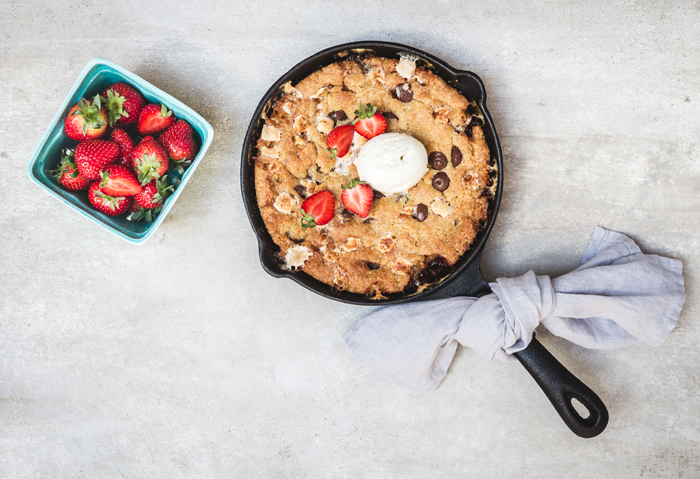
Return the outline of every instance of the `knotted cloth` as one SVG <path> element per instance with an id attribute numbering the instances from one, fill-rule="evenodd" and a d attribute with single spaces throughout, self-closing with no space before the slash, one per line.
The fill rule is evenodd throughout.
<path id="1" fill-rule="evenodd" d="M 643 253 L 633 240 L 624 235 L 598 227 L 577 269 L 554 279 L 529 272 L 517 278 L 500 278 L 490 285 L 493 292 L 480 298 L 463 297 L 411 303 L 379 309 L 360 319 L 343 337 L 354 354 L 371 367 L 389 374 L 411 388 L 430 391 L 437 388 L 447 373 L 458 344 L 471 348 L 487 361 L 492 359 L 515 360 L 510 355 L 527 347 L 539 323 L 552 333 L 581 346 L 594 349 L 613 349 L 642 342 L 654 346 L 661 344 L 675 326 L 685 300 L 682 264 L 679 260 Z"/>

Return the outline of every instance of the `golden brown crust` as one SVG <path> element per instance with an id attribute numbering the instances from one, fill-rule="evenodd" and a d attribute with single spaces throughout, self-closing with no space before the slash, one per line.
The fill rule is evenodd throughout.
<path id="1" fill-rule="evenodd" d="M 258 140 L 258 154 L 255 160 L 255 181 L 258 205 L 265 224 L 283 259 L 290 248 L 302 246 L 309 249 L 310 256 L 300 269 L 321 281 L 339 289 L 376 297 L 404 290 L 411 280 L 435 257 L 442 256 L 452 265 L 469 248 L 487 215 L 489 199 L 482 194 L 490 185 L 490 154 L 480 126 L 468 112 L 469 102 L 433 72 L 423 67 L 417 67 L 409 81 L 396 72 L 397 60 L 368 56 L 360 61 L 348 59 L 335 63 L 313 73 L 282 95 L 266 121 L 266 139 L 280 137 L 278 141 Z M 399 119 L 387 118 L 387 132 L 407 133 L 422 142 L 428 153 L 439 150 L 450 160 L 453 147 L 457 147 L 462 154 L 462 162 L 455 167 L 450 163 L 442 170 L 450 179 L 449 187 L 443 193 L 432 186 L 432 177 L 439 172 L 431 168 L 419 182 L 405 193 L 375 199 L 367 219 L 347 212 L 340 201 L 342 186 L 358 175 L 352 162 L 364 141 L 358 134 L 349 154 L 340 160 L 332 159 L 325 143 L 331 112 L 343 111 L 349 120 L 333 122 L 337 125 L 349 123 L 361 103 L 375 105 L 380 113 L 391 112 Z M 306 196 L 322 190 L 329 190 L 336 198 L 336 215 L 327 225 L 302 229 L 300 207 Z M 410 82 L 413 100 L 405 103 L 397 99 L 394 93 L 397 85 Z M 427 205 L 429 213 L 424 222 L 414 219 L 415 207 L 421 203 Z"/>

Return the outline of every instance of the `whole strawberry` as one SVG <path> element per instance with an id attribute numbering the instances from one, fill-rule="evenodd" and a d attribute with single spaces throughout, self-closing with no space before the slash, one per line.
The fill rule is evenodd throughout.
<path id="1" fill-rule="evenodd" d="M 93 139 L 81 142 L 76 146 L 74 155 L 77 167 L 82 177 L 88 180 L 95 180 L 100 178 L 100 171 L 106 166 L 115 162 L 119 155 L 119 146 L 115 142 L 99 139 Z"/>
<path id="2" fill-rule="evenodd" d="M 90 202 L 98 211 L 111 216 L 119 215 L 127 211 L 132 202 L 132 196 L 122 197 L 116 197 L 108 195 L 100 190 L 100 181 L 95 181 L 90 184 L 88 191 L 88 198 Z"/>
<path id="3" fill-rule="evenodd" d="M 128 134 L 123 129 L 115 128 L 110 135 L 110 140 L 115 142 L 119 147 L 119 156 L 116 163 L 133 170 L 132 156 L 132 152 L 135 146 L 134 142 Z"/>
<path id="4" fill-rule="evenodd" d="M 147 185 L 152 179 L 161 177 L 168 170 L 168 155 L 161 145 L 152 136 L 145 136 L 132 152 L 132 159 L 133 169 L 136 174 L 141 185 Z"/>
<path id="5" fill-rule="evenodd" d="M 108 118 L 104 107 L 102 106 L 100 96 L 96 95 L 92 100 L 88 100 L 82 99 L 72 107 L 64 121 L 64 131 L 70 138 L 77 141 L 81 141 L 98 138 L 104 135 L 106 131 Z"/>
<path id="6" fill-rule="evenodd" d="M 164 147 L 168 154 L 174 161 L 180 174 L 184 171 L 184 167 L 189 166 L 195 158 L 197 151 L 192 128 L 188 122 L 184 120 L 179 120 L 158 137 L 158 142 Z"/>
<path id="7" fill-rule="evenodd" d="M 162 206 L 164 201 L 173 191 L 173 186 L 167 184 L 167 175 L 166 175 L 156 180 L 156 178 L 143 187 L 139 193 L 134 196 L 134 201 L 139 204 L 143 208 L 150 209 Z"/>
<path id="8" fill-rule="evenodd" d="M 82 190 L 88 187 L 90 182 L 81 176 L 80 175 L 75 162 L 73 149 L 65 149 L 62 153 L 62 158 L 57 169 L 49 172 L 61 185 L 70 190 L 75 191 Z"/>
<path id="9" fill-rule="evenodd" d="M 139 115 L 137 127 L 138 133 L 143 136 L 150 135 L 162 132 L 169 128 L 174 123 L 175 119 L 170 110 L 163 104 L 149 104 L 144 106 Z"/>
<path id="10" fill-rule="evenodd" d="M 141 186 L 134 175 L 131 170 L 123 166 L 114 164 L 106 166 L 101 172 L 101 179 L 99 189 L 106 194 L 112 196 L 132 196 L 142 192 Z"/>
<path id="11" fill-rule="evenodd" d="M 143 95 L 134 87 L 124 82 L 118 82 L 105 89 L 101 94 L 107 111 L 110 126 L 121 126 L 128 125 L 137 121 L 140 112 L 145 102 Z"/>

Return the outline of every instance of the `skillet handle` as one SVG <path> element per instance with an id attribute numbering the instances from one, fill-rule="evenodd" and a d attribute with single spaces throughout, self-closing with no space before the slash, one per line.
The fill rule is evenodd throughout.
<path id="1" fill-rule="evenodd" d="M 548 398 L 566 425 L 577 435 L 584 438 L 592 438 L 603 432 L 607 425 L 609 417 L 607 409 L 601 399 L 589 388 L 564 367 L 534 336 L 531 343 L 525 350 L 515 353 L 516 357 L 535 380 Z M 478 297 L 491 293 L 491 288 L 480 272 L 480 255 L 457 277 L 452 282 L 424 299 L 435 299 L 458 296 L 474 296 Z M 588 410 L 589 414 L 585 419 L 577 412 L 572 403 L 573 398 L 577 400 Z"/>
<path id="2" fill-rule="evenodd" d="M 592 438 L 603 432 L 607 425 L 609 417 L 607 409 L 601 399 L 589 388 L 571 373 L 534 337 L 527 348 L 514 354 L 516 357 L 535 380 L 548 398 L 566 425 L 577 435 L 584 438 Z M 586 418 L 582 417 L 574 407 L 572 403 L 573 398 L 577 400 L 590 412 Z"/>

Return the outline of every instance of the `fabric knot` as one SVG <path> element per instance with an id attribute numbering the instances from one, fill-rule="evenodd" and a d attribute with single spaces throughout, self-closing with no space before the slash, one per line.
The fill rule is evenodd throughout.
<path id="1" fill-rule="evenodd" d="M 498 297 L 504 312 L 503 331 L 504 342 L 500 347 L 509 355 L 524 349 L 529 345 L 535 330 L 542 320 L 548 317 L 554 309 L 556 303 L 554 291 L 550 278 L 546 276 L 536 276 L 532 270 L 524 275 L 514 278 L 500 278 L 490 285 L 494 294 Z"/>

